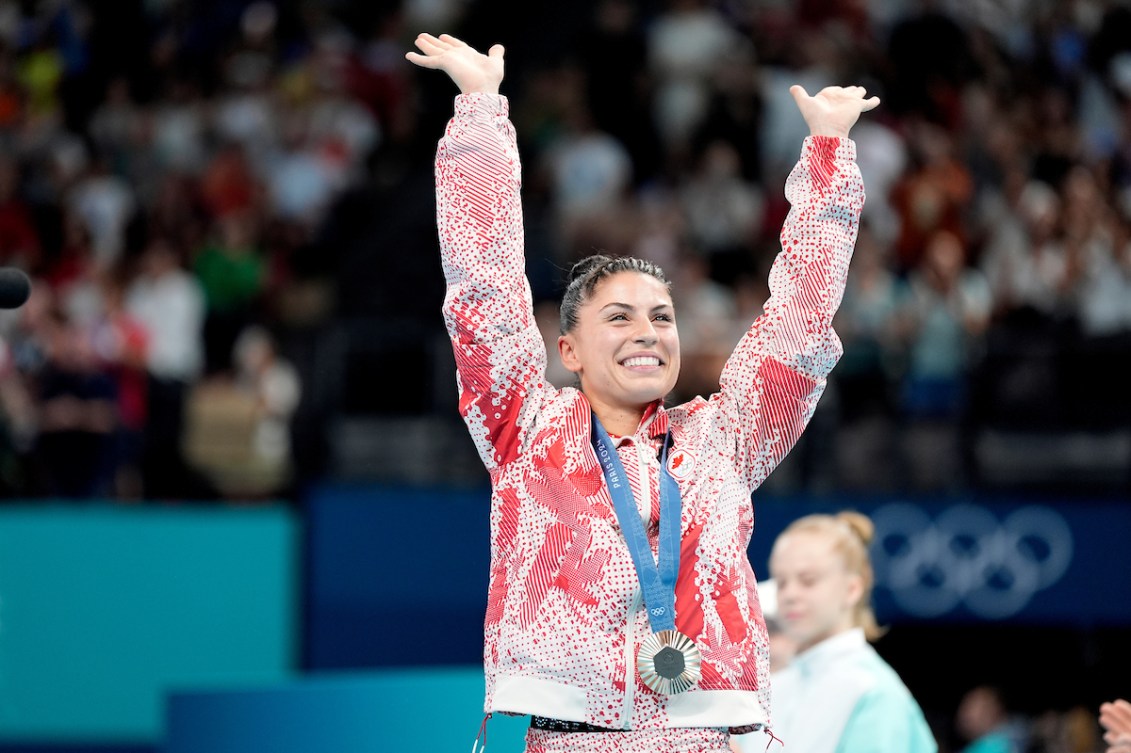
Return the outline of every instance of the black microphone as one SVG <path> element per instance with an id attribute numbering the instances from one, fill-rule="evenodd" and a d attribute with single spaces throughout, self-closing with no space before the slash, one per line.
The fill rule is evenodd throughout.
<path id="1" fill-rule="evenodd" d="M 31 291 L 31 281 L 24 272 L 16 268 L 0 268 L 0 309 L 14 309 L 23 305 L 29 298 Z"/>

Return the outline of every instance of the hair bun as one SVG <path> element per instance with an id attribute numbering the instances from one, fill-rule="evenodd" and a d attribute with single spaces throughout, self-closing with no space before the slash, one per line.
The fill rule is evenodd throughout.
<path id="1" fill-rule="evenodd" d="M 586 257 L 575 263 L 571 268 L 568 275 L 567 284 L 572 284 L 575 280 L 583 278 L 592 270 L 613 260 L 613 257 L 603 254 L 595 254 Z"/>
<path id="2" fill-rule="evenodd" d="M 875 528 L 874 524 L 869 517 L 861 513 L 854 511 L 840 511 L 835 517 L 846 524 L 852 531 L 867 546 L 872 542 L 875 532 Z"/>

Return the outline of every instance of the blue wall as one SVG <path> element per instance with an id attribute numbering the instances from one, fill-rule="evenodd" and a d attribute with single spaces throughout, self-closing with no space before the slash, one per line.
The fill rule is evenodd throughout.
<path id="1" fill-rule="evenodd" d="M 0 508 L 0 742 L 125 741 L 152 743 L 163 735 L 165 693 L 172 688 L 274 680 L 287 676 L 298 663 L 298 530 L 293 516 L 285 509 L 126 508 L 120 507 L 29 506 Z"/>
<path id="2" fill-rule="evenodd" d="M 1131 625 L 1131 578 L 1116 575 L 1131 572 L 1131 548 L 1123 543 L 1131 527 L 1131 506 L 1121 501 L 929 499 L 835 497 L 831 498 L 756 498 L 756 530 L 748 552 L 758 577 L 766 577 L 769 551 L 775 536 L 801 514 L 853 508 L 873 515 L 878 529 L 872 552 L 878 570 L 875 603 L 880 621 L 891 624 L 975 625 L 1043 625 L 1085 628 Z M 309 668 L 378 667 L 479 662 L 488 573 L 488 490 L 452 492 L 382 488 L 326 488 L 317 491 L 310 499 L 306 659 Z"/>

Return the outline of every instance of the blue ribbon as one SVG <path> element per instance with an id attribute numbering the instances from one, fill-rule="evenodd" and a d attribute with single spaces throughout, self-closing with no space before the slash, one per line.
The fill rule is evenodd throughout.
<path id="1" fill-rule="evenodd" d="M 653 632 L 675 629 L 675 584 L 679 568 L 680 542 L 681 499 L 678 484 L 668 471 L 666 461 L 671 435 L 665 434 L 660 462 L 660 507 L 658 560 L 653 558 L 650 545 L 625 472 L 612 441 L 594 413 L 592 419 L 594 447 L 613 501 L 615 512 L 632 559 L 641 586 L 650 625 Z"/>

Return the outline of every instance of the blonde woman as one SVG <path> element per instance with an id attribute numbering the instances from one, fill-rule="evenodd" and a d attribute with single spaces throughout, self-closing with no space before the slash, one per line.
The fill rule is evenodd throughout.
<path id="1" fill-rule="evenodd" d="M 874 576 L 867 548 L 875 531 L 869 518 L 853 511 L 832 515 L 811 515 L 795 521 L 777 538 L 771 552 L 770 573 L 777 585 L 778 615 L 782 628 L 797 644 L 797 653 L 787 667 L 773 675 L 771 715 L 774 732 L 789 750 L 807 753 L 934 753 L 938 747 L 918 705 L 896 673 L 868 643 L 882 634 L 869 604 Z M 743 745 L 753 751 L 757 743 L 747 740 Z"/>

